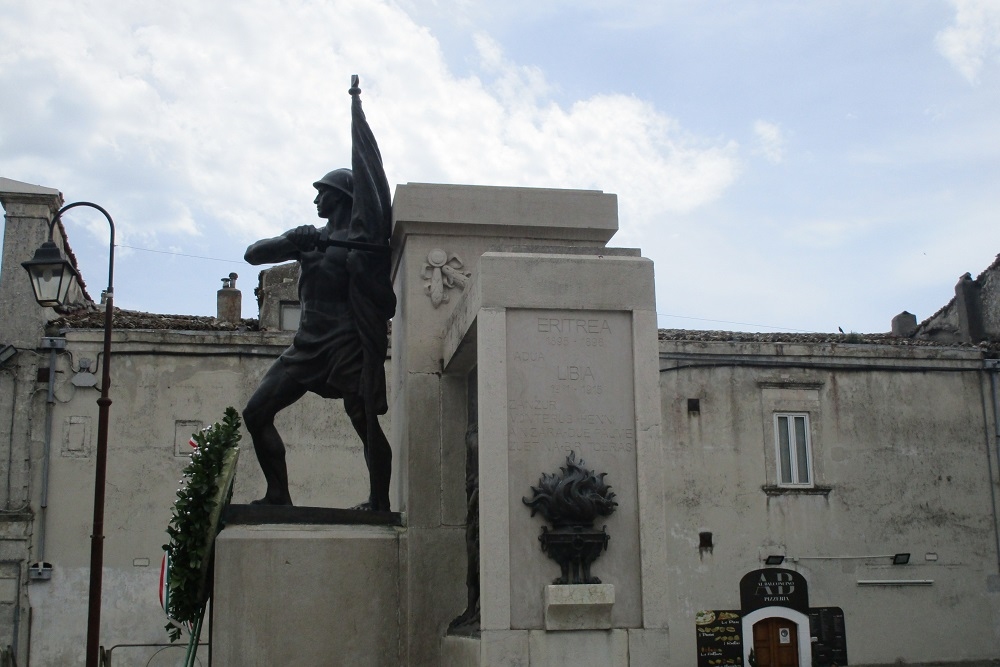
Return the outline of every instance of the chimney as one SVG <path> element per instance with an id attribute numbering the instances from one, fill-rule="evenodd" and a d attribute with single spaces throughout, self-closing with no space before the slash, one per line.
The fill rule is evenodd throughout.
<path id="1" fill-rule="evenodd" d="M 230 273 L 228 277 L 222 279 L 223 287 L 217 293 L 217 319 L 223 322 L 236 323 L 240 323 L 242 312 L 242 296 L 240 290 L 236 289 L 236 280 L 239 276 L 235 273 Z"/>
<path id="2" fill-rule="evenodd" d="M 912 337 L 917 328 L 917 321 L 915 315 L 906 311 L 903 311 L 892 319 L 891 326 L 891 331 L 892 335 L 900 337 Z"/>
<path id="3" fill-rule="evenodd" d="M 985 339 L 979 283 L 971 278 L 971 273 L 966 273 L 960 279 L 955 288 L 956 297 L 955 301 L 958 311 L 961 341 L 975 344 Z"/>

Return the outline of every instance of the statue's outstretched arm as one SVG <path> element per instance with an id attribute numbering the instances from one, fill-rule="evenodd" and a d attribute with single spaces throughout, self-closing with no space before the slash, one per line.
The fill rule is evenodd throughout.
<path id="1" fill-rule="evenodd" d="M 254 265 L 283 262 L 300 259 L 300 252 L 314 249 L 320 237 L 320 232 L 316 227 L 309 225 L 304 225 L 288 231 L 277 237 L 259 240 L 247 248 L 244 258 L 249 264 Z"/>

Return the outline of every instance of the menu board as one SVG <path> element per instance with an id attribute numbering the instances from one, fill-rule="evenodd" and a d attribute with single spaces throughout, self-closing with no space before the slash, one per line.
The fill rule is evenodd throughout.
<path id="1" fill-rule="evenodd" d="M 835 665 L 841 667 L 848 665 L 845 625 L 843 609 L 837 607 L 822 607 L 809 609 L 813 662 L 814 667 L 831 667 Z"/>
<path id="2" fill-rule="evenodd" d="M 696 622 L 698 667 L 708 667 L 744 665 L 743 654 L 742 623 L 740 610 L 710 610 L 696 613 Z"/>

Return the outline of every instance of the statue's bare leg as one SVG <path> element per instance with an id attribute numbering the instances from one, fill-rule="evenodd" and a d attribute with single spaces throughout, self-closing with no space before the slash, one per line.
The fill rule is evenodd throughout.
<path id="1" fill-rule="evenodd" d="M 390 511 L 389 488 L 392 455 L 391 448 L 375 414 L 369 414 L 361 397 L 357 396 L 344 397 L 345 410 L 364 445 L 364 452 L 370 480 L 370 493 L 368 501 L 358 506 L 359 508 L 380 511 Z"/>
<path id="2" fill-rule="evenodd" d="M 284 444 L 274 425 L 274 419 L 277 413 L 303 396 L 307 390 L 286 374 L 280 362 L 276 362 L 269 370 L 252 396 L 243 412 L 244 422 L 253 442 L 255 452 L 267 484 L 265 496 L 253 503 L 257 504 L 292 505 L 289 489 Z"/>

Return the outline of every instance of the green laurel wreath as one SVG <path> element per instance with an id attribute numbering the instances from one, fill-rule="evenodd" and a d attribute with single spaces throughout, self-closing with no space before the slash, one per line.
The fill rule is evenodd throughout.
<path id="1" fill-rule="evenodd" d="M 167 530 L 170 540 L 163 548 L 167 552 L 170 565 L 166 583 L 168 588 L 167 617 L 177 622 L 165 625 L 171 642 L 180 638 L 182 633 L 178 624 L 193 624 L 202 617 L 210 591 L 208 583 L 215 539 L 218 533 L 222 509 L 230 500 L 240 437 L 240 420 L 236 409 L 228 407 L 222 420 L 192 436 L 198 447 L 191 453 L 191 461 L 183 471 L 182 487 L 178 491 Z"/>

